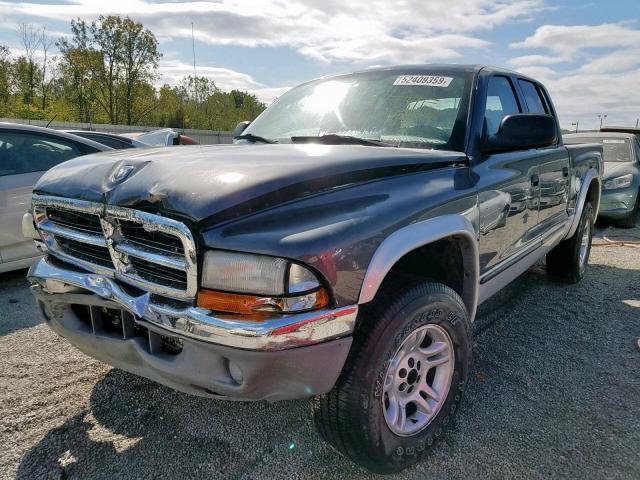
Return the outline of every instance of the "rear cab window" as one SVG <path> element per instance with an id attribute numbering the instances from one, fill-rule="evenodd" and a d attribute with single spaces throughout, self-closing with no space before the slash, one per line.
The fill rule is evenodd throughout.
<path id="1" fill-rule="evenodd" d="M 544 97 L 538 86 L 532 82 L 523 79 L 519 79 L 518 82 L 522 91 L 529 112 L 539 114 L 550 114 L 550 110 Z"/>

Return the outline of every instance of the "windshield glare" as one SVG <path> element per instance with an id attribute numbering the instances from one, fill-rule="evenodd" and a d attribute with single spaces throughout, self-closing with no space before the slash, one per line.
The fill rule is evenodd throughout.
<path id="1" fill-rule="evenodd" d="M 425 74 L 415 75 L 402 75 L 397 72 L 367 72 L 311 82 L 291 90 L 277 100 L 244 131 L 280 143 L 291 143 L 291 137 L 334 135 L 350 136 L 379 141 L 395 146 L 462 150 L 467 115 L 466 78 L 450 75 Z"/>

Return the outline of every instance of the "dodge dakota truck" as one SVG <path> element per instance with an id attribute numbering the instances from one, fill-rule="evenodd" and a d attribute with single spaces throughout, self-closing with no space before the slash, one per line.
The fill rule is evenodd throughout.
<path id="1" fill-rule="evenodd" d="M 586 271 L 601 188 L 602 145 L 564 146 L 554 107 L 545 88 L 535 80 L 513 72 L 486 66 L 423 65 L 374 69 L 310 81 L 281 96 L 253 122 L 239 124 L 234 145 L 128 150 L 87 156 L 60 164 L 46 173 L 36 185 L 26 226 L 45 255 L 27 274 L 48 326 L 91 357 L 187 393 L 219 399 L 254 400 L 310 399 L 312 416 L 321 436 L 338 451 L 374 472 L 396 472 L 418 461 L 445 430 L 459 406 L 467 382 L 472 352 L 472 325 L 478 306 L 545 256 L 549 276 L 565 282 L 578 282 Z"/>

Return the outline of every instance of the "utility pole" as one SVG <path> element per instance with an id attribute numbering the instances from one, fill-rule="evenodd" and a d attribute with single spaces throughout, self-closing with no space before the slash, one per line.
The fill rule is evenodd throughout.
<path id="1" fill-rule="evenodd" d="M 607 115 L 605 114 L 599 114 L 597 115 L 600 120 L 600 129 L 602 128 L 603 122 L 607 117 Z"/>
<path id="2" fill-rule="evenodd" d="M 579 120 L 576 120 L 578 121 L 572 123 L 572 124 L 570 125 L 575 126 L 575 133 L 578 133 L 579 124 Z"/>
<path id="3" fill-rule="evenodd" d="M 634 127 L 638 128 L 639 126 L 640 119 L 639 117 L 636 121 L 636 126 Z"/>

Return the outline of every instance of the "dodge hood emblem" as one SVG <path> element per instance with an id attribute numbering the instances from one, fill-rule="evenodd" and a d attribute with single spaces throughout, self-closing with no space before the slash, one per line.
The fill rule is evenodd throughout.
<path id="1" fill-rule="evenodd" d="M 110 179 L 112 183 L 116 184 L 120 183 L 126 179 L 133 170 L 135 166 L 129 165 L 123 165 L 116 170 L 112 175 Z"/>

